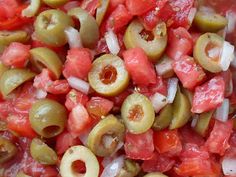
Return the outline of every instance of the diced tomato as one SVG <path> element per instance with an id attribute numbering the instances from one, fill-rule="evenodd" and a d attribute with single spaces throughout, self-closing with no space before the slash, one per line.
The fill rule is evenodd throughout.
<path id="1" fill-rule="evenodd" d="M 169 57 L 175 60 L 177 60 L 183 55 L 187 55 L 192 53 L 193 47 L 193 41 L 191 36 L 188 31 L 184 28 L 182 27 L 180 27 L 176 29 L 170 29 L 168 35 L 169 33 L 168 41 L 169 41 L 168 45 L 167 50 L 166 52 Z"/>
<path id="2" fill-rule="evenodd" d="M 202 34 L 203 33 L 195 32 L 196 31 L 190 33 L 193 41 L 193 44 L 195 44 L 197 40 Z"/>
<path id="3" fill-rule="evenodd" d="M 169 130 L 155 131 L 154 134 L 154 145 L 156 149 L 159 153 L 167 153 L 171 155 L 177 155 L 181 152 L 182 148 L 182 146 L 177 129 L 173 130 Z"/>
<path id="4" fill-rule="evenodd" d="M 83 105 L 79 103 L 72 109 L 72 110 L 69 115 L 68 122 L 68 129 L 71 134 L 72 132 L 72 135 L 78 135 L 86 129 L 90 124 L 92 120 L 91 119 L 87 111 Z"/>
<path id="5" fill-rule="evenodd" d="M 201 86 L 197 86 L 195 90 L 192 103 L 192 107 L 191 111 L 194 113 L 200 113 L 215 109 L 217 107 L 223 102 L 225 89 L 225 83 L 222 77 L 220 76 L 216 76 L 210 80 L 202 85 Z"/>
<path id="6" fill-rule="evenodd" d="M 106 116 L 113 107 L 113 102 L 107 99 L 100 97 L 93 97 L 87 102 L 86 107 L 88 112 L 90 116 L 97 118 L 99 118 L 103 116 Z"/>
<path id="7" fill-rule="evenodd" d="M 124 147 L 125 151 L 127 157 L 133 159 L 147 160 L 151 158 L 152 158 L 154 150 L 153 137 L 153 133 L 152 129 L 150 129 L 146 132 L 141 134 L 132 134 L 128 132 L 126 133 L 125 138 L 125 143 Z"/>
<path id="8" fill-rule="evenodd" d="M 61 6 L 61 10 L 65 11 L 66 12 L 73 8 L 78 7 L 80 6 L 81 2 L 77 1 L 73 0 L 75 1 L 70 1 L 66 3 L 62 8 Z"/>
<path id="9" fill-rule="evenodd" d="M 172 65 L 174 70 L 174 71 L 182 83 L 184 87 L 191 90 L 195 88 L 198 84 L 202 82 L 202 81 L 206 76 L 205 72 L 204 71 L 201 66 L 196 63 L 192 57 L 186 56 L 181 56 L 178 60 L 174 61 Z"/>
<path id="10" fill-rule="evenodd" d="M 156 74 L 153 66 L 151 62 L 149 61 L 147 56 L 143 50 L 143 49 L 136 47 L 138 48 L 133 48 L 125 51 L 123 54 L 124 59 L 126 68 L 130 74 L 132 79 L 135 84 L 143 86 L 147 86 L 150 84 L 156 84 L 157 80 L 156 78 Z"/>
<path id="11" fill-rule="evenodd" d="M 81 79 L 83 79 L 87 78 L 88 73 L 90 70 L 92 66 L 92 56 L 89 50 L 90 49 L 82 48 L 73 48 L 68 51 L 67 59 L 64 65 L 63 74 L 66 78 L 67 78 L 71 76 L 77 77 Z"/>
<path id="12" fill-rule="evenodd" d="M 183 160 L 187 158 L 191 158 L 190 159 L 194 158 L 209 159 L 210 157 L 209 153 L 205 150 L 202 148 L 201 148 L 196 144 L 190 143 L 186 143 L 183 147 L 183 149 L 179 157 Z"/>
<path id="13" fill-rule="evenodd" d="M 53 82 L 52 83 L 52 84 L 48 86 L 47 91 L 48 92 L 56 95 L 63 94 L 67 94 L 69 92 L 70 88 L 68 83 L 67 80 L 63 79 L 65 80 L 57 80 Z"/>
<path id="14" fill-rule="evenodd" d="M 207 148 L 209 152 L 214 153 L 216 153 L 222 155 L 225 153 L 226 149 L 230 148 L 229 147 L 229 139 L 232 132 L 233 125 L 233 121 L 231 120 L 226 121 L 228 122 L 221 122 L 217 120 L 215 120 L 215 124 L 212 131 L 211 131 L 210 135 L 206 141 L 205 143 L 205 147 Z"/>
<path id="15" fill-rule="evenodd" d="M 99 5 L 100 1 L 99 3 L 99 0 L 83 0 L 81 5 L 81 9 L 82 8 L 89 12 L 89 14 L 91 14 L 93 16 L 95 14 L 96 10 Z"/>
<path id="16" fill-rule="evenodd" d="M 18 6 L 18 4 L 16 0 L 1 0 L 0 3 L 0 21 L 3 20 L 7 20 L 5 19 L 11 18 L 15 15 L 16 11 L 16 9 Z"/>
<path id="17" fill-rule="evenodd" d="M 223 77 L 225 84 L 225 97 L 229 97 L 233 92 L 233 82 L 232 77 L 232 73 L 229 69 L 226 71 L 224 71 L 219 74 Z"/>
<path id="18" fill-rule="evenodd" d="M 160 154 L 156 152 L 155 152 L 151 159 L 147 160 L 144 160 L 144 161 L 141 166 L 144 172 L 166 172 L 170 170 L 174 165 L 175 164 L 175 160 L 169 157 L 164 154 Z"/>
<path id="19" fill-rule="evenodd" d="M 108 11 L 112 11 L 120 4 L 125 4 L 125 0 L 110 0 Z"/>
<path id="20" fill-rule="evenodd" d="M 125 3 L 128 10 L 132 15 L 140 15 L 146 12 L 155 7 L 156 3 L 155 4 L 155 0 L 126 0 L 126 2 Z"/>
<path id="21" fill-rule="evenodd" d="M 5 49 L 0 59 L 6 66 L 11 66 L 17 68 L 21 68 L 25 67 L 28 61 L 30 55 L 29 53 L 30 47 L 29 45 L 25 45 L 21 43 L 15 42 L 13 42 Z"/>
<path id="22" fill-rule="evenodd" d="M 121 107 L 122 104 L 125 99 L 128 95 L 132 93 L 131 89 L 128 89 L 119 94 L 113 97 L 109 98 L 114 104 L 114 106 L 119 107 Z"/>

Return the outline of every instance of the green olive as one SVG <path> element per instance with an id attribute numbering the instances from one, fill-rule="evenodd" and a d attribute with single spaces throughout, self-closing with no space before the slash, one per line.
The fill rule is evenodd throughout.
<path id="1" fill-rule="evenodd" d="M 3 96 L 4 97 L 5 97 L 12 92 L 12 91 L 25 82 L 33 78 L 34 78 L 35 74 L 32 72 L 28 70 L 24 69 L 12 69 L 5 71 L 0 78 L 0 89 Z"/>
<path id="2" fill-rule="evenodd" d="M 208 71 L 215 73 L 222 71 L 222 70 L 219 64 L 220 52 L 223 44 L 224 40 L 223 38 L 218 35 L 214 33 L 206 33 L 202 35 L 201 35 L 196 42 L 193 53 L 194 57 L 201 66 Z M 215 56 L 210 55 L 209 51 L 215 49 L 219 51 L 219 52 L 216 56 L 214 55 Z"/>
<path id="3" fill-rule="evenodd" d="M 97 7 L 96 16 L 96 20 L 98 25 L 100 26 L 101 22 L 102 22 L 108 8 L 110 1 L 111 0 L 99 0 L 99 4 L 100 4 L 98 8 Z"/>
<path id="4" fill-rule="evenodd" d="M 90 149 L 98 156 L 100 156 L 104 157 L 109 156 L 114 153 L 117 148 L 118 143 L 123 141 L 125 131 L 125 127 L 124 126 L 116 117 L 112 115 L 108 115 L 107 117 L 103 119 L 93 128 L 89 134 L 87 141 L 87 144 Z"/>
<path id="5" fill-rule="evenodd" d="M 145 177 L 169 177 L 159 172 L 152 172 L 154 173 L 149 173 L 144 176 Z"/>
<path id="6" fill-rule="evenodd" d="M 79 32 L 80 34 L 83 46 L 89 48 L 94 48 L 96 45 L 99 38 L 99 28 L 97 23 L 94 17 L 92 16 L 86 11 L 81 8 L 77 7 L 79 8 L 74 8 L 68 11 L 68 15 L 75 17 L 79 20 L 80 24 Z"/>
<path id="7" fill-rule="evenodd" d="M 16 147 L 12 142 L 7 139 L 0 136 L 0 164 L 6 162 L 11 159 L 15 156 L 17 152 L 17 148 Z"/>
<path id="8" fill-rule="evenodd" d="M 191 116 L 191 110 L 190 112 L 191 107 L 190 103 L 187 97 L 182 93 L 181 93 L 180 89 L 178 89 L 173 105 L 173 118 L 169 127 L 169 129 L 176 129 L 181 127 L 185 125 L 189 120 Z"/>
<path id="9" fill-rule="evenodd" d="M 181 92 L 182 91 L 184 95 L 186 95 L 190 103 L 191 104 L 192 104 L 193 96 L 193 92 L 192 92 L 189 90 L 185 88 L 181 88 Z"/>
<path id="10" fill-rule="evenodd" d="M 53 50 L 43 47 L 38 47 L 40 48 L 35 48 L 30 50 L 31 57 L 31 61 L 34 67 L 35 65 L 36 69 L 38 69 L 39 73 L 45 67 L 47 68 L 55 75 L 56 79 L 59 79 L 61 74 L 62 68 L 62 63 L 59 57 Z"/>
<path id="11" fill-rule="evenodd" d="M 216 32 L 224 28 L 227 24 L 227 19 L 219 14 L 209 12 L 199 11 L 195 15 L 193 23 L 200 31 L 205 32 Z"/>
<path id="12" fill-rule="evenodd" d="M 42 0 L 44 3 L 53 8 L 56 8 L 65 4 L 69 1 L 67 0 Z"/>
<path id="13" fill-rule="evenodd" d="M 61 46 L 65 45 L 67 42 L 66 36 L 64 32 L 65 28 L 69 27 L 74 25 L 73 22 L 72 18 L 70 17 L 62 11 L 53 9 L 49 10 L 47 10 L 42 12 L 38 15 L 34 24 L 35 30 L 36 38 L 42 42 L 50 46 L 60 47 Z"/>
<path id="14" fill-rule="evenodd" d="M 98 93 L 105 96 L 114 96 L 120 93 L 126 89 L 129 83 L 129 75 L 125 67 L 124 62 L 122 59 L 117 56 L 109 54 L 105 54 L 95 60 L 92 65 L 92 69 L 90 71 L 88 75 L 88 79 L 91 87 Z"/>
<path id="15" fill-rule="evenodd" d="M 3 121 L 0 120 L 0 131 L 6 131 L 7 129 L 7 123 Z"/>
<path id="16" fill-rule="evenodd" d="M 27 32 L 19 30 L 20 31 L 0 31 L 0 45 L 7 46 L 13 42 L 19 42 L 24 43 L 28 41 L 29 40 L 29 36 Z"/>
<path id="17" fill-rule="evenodd" d="M 123 167 L 117 175 L 116 177 L 133 177 L 137 176 L 139 172 L 141 169 L 138 163 L 134 161 L 127 159 L 124 160 L 124 165 Z"/>
<path id="18" fill-rule="evenodd" d="M 145 96 L 139 93 L 134 93 L 130 95 L 124 100 L 124 101 L 121 108 L 121 116 L 127 128 L 131 133 L 138 134 L 146 132 L 151 127 L 153 123 L 155 118 L 155 114 L 153 106 L 149 99 Z"/>
<path id="19" fill-rule="evenodd" d="M 124 37 L 124 43 L 127 49 L 128 48 L 141 47 L 145 52 L 149 58 L 152 62 L 157 62 L 163 53 L 167 45 L 167 31 L 166 24 L 163 22 L 159 23 L 152 31 L 145 31 L 143 25 L 137 20 L 133 20 L 130 24 L 126 30 Z"/>
<path id="20" fill-rule="evenodd" d="M 25 174 L 25 173 L 21 171 L 19 172 L 18 172 L 16 177 L 32 177 L 30 176 Z"/>
<path id="21" fill-rule="evenodd" d="M 30 148 L 30 153 L 33 158 L 40 163 L 46 165 L 53 165 L 57 163 L 58 158 L 56 152 L 41 140 L 37 138 L 34 138 L 31 143 Z"/>
<path id="22" fill-rule="evenodd" d="M 196 125 L 194 128 L 195 131 L 202 136 L 205 136 L 207 132 L 210 122 L 211 118 L 213 114 L 213 111 L 209 111 L 211 112 L 207 112 L 200 114 Z"/>
<path id="23" fill-rule="evenodd" d="M 174 71 L 172 66 L 173 60 L 168 57 L 167 55 L 164 55 L 157 63 L 155 66 L 156 68 L 157 74 L 163 77 L 164 78 L 169 78 L 173 76 L 174 75 Z"/>
<path id="24" fill-rule="evenodd" d="M 67 113 L 65 107 L 60 104 L 57 102 L 53 100 L 47 99 L 42 99 L 35 102 L 29 112 L 29 117 L 31 125 L 31 126 L 35 131 L 36 132 L 43 137 L 48 138 L 50 138 L 56 136 L 61 133 L 64 129 L 67 117 Z"/>
<path id="25" fill-rule="evenodd" d="M 30 3 L 30 5 L 22 11 L 22 16 L 25 17 L 31 17 L 35 16 L 38 12 L 40 8 L 41 4 L 41 1 L 39 0 L 31 0 Z"/>
<path id="26" fill-rule="evenodd" d="M 162 110 L 161 110 L 159 115 L 156 117 L 152 127 L 153 127 L 154 130 L 162 130 L 168 127 L 170 124 L 173 117 L 173 105 L 171 104 L 166 105 Z"/>
<path id="27" fill-rule="evenodd" d="M 0 77 L 1 77 L 3 73 L 9 69 L 9 68 L 2 63 L 0 61 Z"/>

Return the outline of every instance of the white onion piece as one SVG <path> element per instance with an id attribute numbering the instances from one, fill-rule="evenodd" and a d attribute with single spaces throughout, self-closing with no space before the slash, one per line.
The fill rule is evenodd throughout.
<path id="1" fill-rule="evenodd" d="M 218 121 L 219 120 L 223 122 L 226 122 L 228 120 L 229 108 L 229 99 L 224 99 L 222 104 L 221 105 L 221 106 L 216 109 L 215 117 Z"/>
<path id="2" fill-rule="evenodd" d="M 176 78 L 171 78 L 168 80 L 167 97 L 168 103 L 173 103 L 177 90 L 178 84 L 178 79 Z"/>
<path id="3" fill-rule="evenodd" d="M 199 117 L 199 115 L 198 114 L 194 114 L 192 118 L 191 127 L 195 127 L 197 124 Z"/>
<path id="4" fill-rule="evenodd" d="M 104 168 L 108 165 L 115 159 L 118 157 L 117 153 L 116 153 L 111 156 L 104 157 L 101 163 Z"/>
<path id="5" fill-rule="evenodd" d="M 47 94 L 47 92 L 41 89 L 37 89 L 36 92 L 36 97 L 37 99 L 41 99 L 46 98 Z"/>
<path id="6" fill-rule="evenodd" d="M 221 52 L 221 49 L 219 47 L 215 47 L 209 50 L 208 51 L 208 56 L 212 58 L 215 58 L 219 56 Z"/>
<path id="7" fill-rule="evenodd" d="M 40 7 L 41 3 L 41 1 L 39 0 L 31 0 L 30 3 L 27 8 L 24 9 L 21 14 L 23 17 L 33 17 L 38 11 Z"/>
<path id="8" fill-rule="evenodd" d="M 189 25 L 191 25 L 195 16 L 195 15 L 197 11 L 197 9 L 195 8 L 191 8 L 189 14 L 188 15 L 188 19 Z"/>
<path id="9" fill-rule="evenodd" d="M 104 135 L 102 139 L 102 143 L 103 143 L 105 148 L 109 148 L 112 144 L 114 142 L 114 138 L 113 137 L 108 135 Z"/>
<path id="10" fill-rule="evenodd" d="M 156 113 L 158 113 L 162 108 L 168 104 L 168 102 L 166 96 L 163 95 L 159 93 L 156 93 L 150 97 L 151 102 Z"/>
<path id="11" fill-rule="evenodd" d="M 75 89 L 82 92 L 82 93 L 87 94 L 88 94 L 89 90 L 89 83 L 85 82 L 85 81 L 75 77 L 69 77 L 67 80 L 70 86 Z"/>
<path id="12" fill-rule="evenodd" d="M 161 76 L 170 71 L 173 70 L 172 66 L 173 60 L 171 59 L 166 59 L 168 60 L 163 60 L 163 62 L 161 62 L 155 65 L 155 67 L 157 74 Z"/>
<path id="13" fill-rule="evenodd" d="M 115 159 L 109 164 L 105 167 L 100 177 L 115 177 L 120 171 L 124 165 L 124 156 L 119 156 L 119 157 Z"/>
<path id="14" fill-rule="evenodd" d="M 76 29 L 72 27 L 67 27 L 64 31 L 66 35 L 70 48 L 78 48 L 82 47 L 82 44 L 80 34 L 77 29 Z"/>
<path id="15" fill-rule="evenodd" d="M 111 30 L 108 30 L 105 34 L 105 39 L 109 50 L 112 54 L 117 55 L 119 53 L 120 49 L 120 48 L 116 34 Z"/>
<path id="16" fill-rule="evenodd" d="M 227 11 L 226 13 L 226 17 L 228 21 L 228 24 L 226 28 L 226 33 L 232 33 L 234 31 L 236 24 L 236 17 L 235 19 L 236 14 L 236 13 L 235 13 L 232 11 Z"/>
<path id="17" fill-rule="evenodd" d="M 234 46 L 229 43 L 230 42 L 224 41 L 223 46 L 223 48 L 221 53 L 220 62 L 219 64 L 223 71 L 225 71 L 229 68 L 230 64 L 233 60 L 235 56 L 234 55 Z"/>
<path id="18" fill-rule="evenodd" d="M 224 175 L 236 175 L 236 159 L 224 158 L 222 162 L 222 168 Z"/>

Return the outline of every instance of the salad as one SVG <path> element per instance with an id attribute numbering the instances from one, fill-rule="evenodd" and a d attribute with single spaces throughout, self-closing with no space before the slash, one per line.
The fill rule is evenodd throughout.
<path id="1" fill-rule="evenodd" d="M 83 0 L 0 0 L 0 177 L 236 177 L 236 29 L 236 0 Z"/>

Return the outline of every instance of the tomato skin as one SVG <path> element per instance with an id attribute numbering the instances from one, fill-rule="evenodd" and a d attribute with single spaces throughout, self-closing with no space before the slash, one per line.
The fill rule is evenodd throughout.
<path id="1" fill-rule="evenodd" d="M 29 55 L 30 45 L 25 45 L 21 43 L 17 42 L 13 42 L 5 49 L 0 59 L 6 66 L 11 66 L 17 68 L 23 68 L 27 64 L 30 54 Z"/>
<path id="2" fill-rule="evenodd" d="M 203 148 L 205 147 L 201 147 L 201 149 L 197 144 L 191 143 L 186 143 L 185 145 L 184 143 L 183 149 L 179 157 L 183 160 L 187 158 L 194 158 L 209 159 L 210 157 L 209 152 L 208 152 Z"/>
<path id="3" fill-rule="evenodd" d="M 95 14 L 96 10 L 99 5 L 99 0 L 83 0 L 81 4 L 81 8 L 82 8 L 87 11 L 88 11 L 89 14 L 93 16 Z"/>
<path id="4" fill-rule="evenodd" d="M 147 160 L 151 158 L 152 158 L 154 150 L 153 137 L 153 133 L 152 129 L 150 129 L 146 132 L 141 134 L 132 134 L 128 132 L 126 133 L 125 138 L 125 143 L 124 147 L 125 151 L 127 157 L 133 159 Z"/>
<path id="5" fill-rule="evenodd" d="M 79 7 L 81 2 L 75 1 L 70 1 L 68 2 L 59 9 L 64 10 L 62 11 L 67 12 L 71 9 L 77 7 Z"/>
<path id="6" fill-rule="evenodd" d="M 209 152 L 214 153 L 216 153 L 220 155 L 224 155 L 225 151 L 230 147 L 229 144 L 229 139 L 232 132 L 233 126 L 233 121 L 231 120 L 226 121 L 228 122 L 221 122 L 217 120 L 215 120 L 215 123 L 213 129 L 210 134 L 210 135 L 206 141 L 205 143 L 205 147 L 207 148 Z"/>
<path id="7" fill-rule="evenodd" d="M 225 83 L 222 77 L 220 76 L 216 76 L 210 80 L 202 85 L 195 88 L 195 90 L 193 98 L 192 107 L 191 111 L 194 113 L 200 113 L 215 109 L 216 108 L 223 102 L 224 96 L 225 87 Z"/>
<path id="8" fill-rule="evenodd" d="M 0 12 L 1 12 L 0 16 L 0 20 L 5 20 L 9 18 L 12 18 L 15 14 L 16 10 L 18 6 L 18 4 L 16 0 L 7 0 L 3 1 L 0 1 Z"/>
<path id="9" fill-rule="evenodd" d="M 146 12 L 155 7 L 156 3 L 155 4 L 155 0 L 126 0 L 125 3 L 128 10 L 132 15 L 140 15 Z"/>
<path id="10" fill-rule="evenodd" d="M 179 60 L 174 61 L 172 65 L 174 70 L 174 71 L 182 83 L 185 88 L 192 90 L 200 83 L 201 83 L 206 76 L 205 72 L 204 71 L 201 66 L 196 63 L 192 57 L 187 56 L 183 56 L 178 59 Z"/>
<path id="11" fill-rule="evenodd" d="M 150 84 L 156 84 L 157 80 L 156 79 L 156 74 L 154 68 L 152 64 L 148 59 L 147 56 L 143 50 L 143 49 L 136 47 L 138 48 L 134 48 L 126 50 L 123 54 L 124 59 L 126 68 L 127 70 L 130 74 L 132 79 L 135 84 L 143 86 L 147 86 Z"/>
<path id="12" fill-rule="evenodd" d="M 81 79 L 83 79 L 87 78 L 88 73 L 90 70 L 92 66 L 92 56 L 89 49 L 83 48 L 73 48 L 69 50 L 66 58 L 67 58 L 66 62 L 65 62 L 63 71 L 63 75 L 67 78 L 71 76 L 77 77 Z"/>

